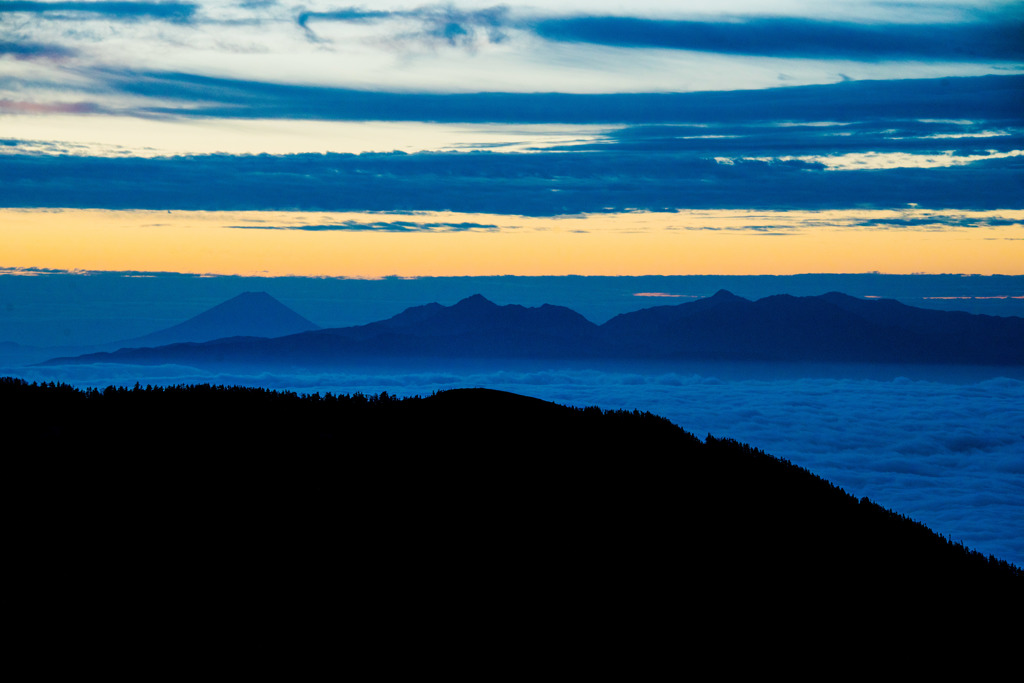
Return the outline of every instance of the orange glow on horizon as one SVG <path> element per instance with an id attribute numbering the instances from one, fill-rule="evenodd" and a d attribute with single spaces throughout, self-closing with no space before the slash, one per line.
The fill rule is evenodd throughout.
<path id="1" fill-rule="evenodd" d="M 569 275 L 788 274 L 815 272 L 844 272 L 1024 274 L 1024 211 L 974 212 L 885 211 L 769 212 L 729 211 L 695 211 L 539 217 L 427 212 L 410 214 L 270 212 L 188 212 L 57 209 L 0 209 L 0 267 L 75 270 L 170 272 L 272 276 L 324 276 L 368 278 L 391 276 Z M 945 226 L 942 216 L 954 215 L 961 225 Z M 931 215 L 934 225 L 917 223 Z M 914 227 L 906 227 L 906 218 L 914 218 Z M 1001 225 L 985 225 L 995 217 Z"/>

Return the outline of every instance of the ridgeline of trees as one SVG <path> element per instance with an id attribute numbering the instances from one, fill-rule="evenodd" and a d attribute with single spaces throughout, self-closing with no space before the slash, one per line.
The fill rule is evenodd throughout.
<path id="1" fill-rule="evenodd" d="M 155 567 L 196 581 L 197 564 L 217 575 L 250 567 L 302 569 L 320 577 L 329 570 L 390 593 L 384 600 L 414 599 L 415 591 L 490 591 L 499 584 L 510 602 L 555 592 L 581 608 L 596 593 L 620 607 L 630 601 L 705 600 L 724 591 L 765 591 L 809 601 L 815 591 L 841 589 L 845 595 L 912 595 L 931 600 L 940 586 L 1020 590 L 1022 569 L 939 536 L 920 523 L 848 493 L 800 467 L 729 439 L 700 439 L 660 417 L 645 412 L 571 408 L 503 392 L 470 388 L 403 400 L 389 395 L 321 395 L 210 385 L 89 389 L 0 378 L 0 399 L 8 441 L 24 445 L 5 454 L 23 544 L 47 554 L 58 550 L 84 572 L 115 557 L 149 577 Z M 42 573 L 65 571 L 68 565 L 55 562 Z"/>

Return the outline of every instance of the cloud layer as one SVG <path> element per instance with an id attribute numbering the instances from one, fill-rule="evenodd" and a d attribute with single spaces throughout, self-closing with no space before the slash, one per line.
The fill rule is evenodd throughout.
<path id="1" fill-rule="evenodd" d="M 1020 40 L 1024 26 L 1024 13 L 1016 11 L 957 24 L 872 24 L 785 17 L 759 17 L 728 21 L 688 21 L 596 16 L 551 19 L 537 23 L 533 29 L 545 39 L 627 47 L 652 47 L 728 54 L 804 58 L 882 60 L 898 59 L 1018 61 L 1024 57 L 1024 43 Z"/>
<path id="2" fill-rule="evenodd" d="M 368 8 L 316 1 L 300 7 L 276 3 L 0 1 L 1 115 L 6 116 L 0 206 L 493 211 L 540 215 L 617 210 L 721 207 L 806 208 L 922 206 L 995 209 L 1021 206 L 1020 154 L 1024 154 L 1024 15 L 1016 4 L 983 0 L 944 6 L 790 2 L 769 8 L 737 0 L 700 10 L 655 3 L 563 3 L 557 10 L 466 1 L 443 4 L 376 3 Z M 417 124 L 420 146 L 387 141 L 397 123 Z M 247 153 L 274 152 L 273 158 L 236 155 L 240 147 Z M 360 122 L 360 131 L 330 124 Z M 406 157 L 383 154 L 397 149 L 414 152 Z M 131 158 L 176 155 L 148 162 Z"/>

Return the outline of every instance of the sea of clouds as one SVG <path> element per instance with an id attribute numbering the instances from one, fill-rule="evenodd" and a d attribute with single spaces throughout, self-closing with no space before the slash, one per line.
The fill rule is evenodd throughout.
<path id="1" fill-rule="evenodd" d="M 0 371 L 31 381 L 61 381 L 80 386 L 213 383 L 264 387 L 307 393 L 354 393 L 414 396 L 457 387 L 485 387 L 528 395 L 568 405 L 649 411 L 666 417 L 696 436 L 730 437 L 801 465 L 859 497 L 866 496 L 974 549 L 1024 566 L 1024 379 L 1003 377 L 946 379 L 895 377 L 777 376 L 710 367 L 697 372 L 650 369 L 638 371 L 572 368 L 462 369 L 359 370 L 313 374 L 208 372 L 182 366 L 148 367 L 97 365 Z"/>

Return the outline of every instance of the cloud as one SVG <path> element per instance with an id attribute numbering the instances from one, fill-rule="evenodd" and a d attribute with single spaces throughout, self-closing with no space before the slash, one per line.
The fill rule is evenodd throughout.
<path id="1" fill-rule="evenodd" d="M 540 36 L 553 41 L 580 42 L 619 47 L 665 48 L 739 55 L 860 60 L 913 59 L 961 61 L 1014 61 L 1024 58 L 1024 21 L 1019 13 L 966 23 L 922 24 L 883 24 L 849 23 L 800 18 L 763 17 L 738 19 L 730 21 L 678 21 L 629 17 L 611 17 L 582 16 L 541 20 L 532 27 Z"/>
<path id="2" fill-rule="evenodd" d="M 134 20 L 143 18 L 179 22 L 189 22 L 193 17 L 199 5 L 191 3 L 166 2 L 98 1 L 59 0 L 54 2 L 48 2 L 25 0 L 0 0 L 0 14 L 7 13 L 59 14 L 76 13 L 98 14 L 107 19 Z"/>
<path id="3" fill-rule="evenodd" d="M 465 11 L 452 5 L 434 4 L 411 9 L 371 10 L 355 7 L 321 11 L 300 11 L 295 20 L 311 40 L 320 40 L 313 28 L 316 24 L 340 23 L 353 25 L 385 27 L 392 41 L 403 44 L 413 40 L 452 46 L 471 47 L 482 42 L 498 43 L 506 40 L 511 32 L 524 31 L 557 43 L 582 43 L 623 48 L 655 48 L 737 55 L 878 61 L 892 59 L 975 61 L 1012 61 L 1024 58 L 1024 43 L 1021 39 L 1024 14 L 1012 8 L 985 12 L 965 11 L 940 23 L 926 23 L 828 20 L 802 17 L 728 16 L 711 20 L 684 20 L 638 16 L 541 15 L 522 8 L 513 13 L 506 5 Z M 636 13 L 645 14 L 644 8 L 638 6 Z"/>
<path id="4" fill-rule="evenodd" d="M 529 215 L 561 215 L 639 210 L 712 209 L 756 209 L 903 208 L 914 202 L 922 208 L 1001 209 L 1020 206 L 1019 156 L 943 168 L 897 168 L 832 172 L 802 162 L 740 161 L 728 165 L 694 155 L 617 152 L 613 148 L 596 157 L 593 153 L 512 153 L 320 154 L 239 156 L 221 155 L 143 159 L 6 154 L 0 168 L 0 206 L 135 209 L 366 211 L 445 211 Z"/>
<path id="5" fill-rule="evenodd" d="M 1022 221 L 995 217 L 966 216 L 956 214 L 936 213 L 929 216 L 917 218 L 896 218 L 864 219 L 859 222 L 863 227 L 885 227 L 930 228 L 941 229 L 952 227 L 995 227 L 1020 225 Z"/>
<path id="6" fill-rule="evenodd" d="M 952 150 L 946 150 L 933 154 L 925 154 L 901 152 L 882 152 L 874 151 L 833 154 L 806 155 L 797 157 L 789 156 L 733 159 L 728 157 L 715 157 L 719 162 L 734 165 L 741 162 L 762 161 L 769 163 L 797 163 L 809 168 L 822 168 L 832 171 L 909 168 L 942 168 L 967 165 L 980 162 L 1024 156 L 1024 150 L 1014 149 L 1003 153 L 988 149 L 985 154 L 957 154 Z"/>
<path id="7" fill-rule="evenodd" d="M 509 24 L 506 7 L 496 7 L 472 11 L 461 10 L 451 5 L 433 5 L 410 10 L 365 10 L 357 8 L 348 8 L 323 12 L 303 11 L 297 16 L 296 23 L 305 30 L 310 40 L 320 40 L 311 26 L 321 22 L 338 22 L 358 24 L 378 24 L 390 21 L 398 24 L 391 39 L 397 42 L 421 41 L 430 44 L 443 44 L 453 47 L 472 48 L 480 42 L 499 43 L 505 40 Z"/>
<path id="8" fill-rule="evenodd" d="M 58 89 L 101 92 L 103 82 L 88 83 L 92 68 L 128 68 L 143 76 L 156 69 L 284 83 L 344 86 L 353 90 L 386 88 L 411 92 L 466 92 L 470 91 L 573 92 L 658 91 L 768 87 L 781 83 L 824 83 L 846 76 L 856 79 L 937 75 L 967 75 L 1020 68 L 1020 19 L 1012 14 L 971 16 L 969 21 L 927 24 L 827 21 L 819 19 L 720 16 L 699 21 L 642 18 L 656 14 L 679 14 L 680 8 L 656 8 L 640 3 L 624 9 L 639 16 L 565 16 L 580 7 L 535 9 L 500 5 L 370 3 L 363 7 L 338 7 L 327 1 L 307 4 L 179 1 L 155 2 L 0 0 L 0 40 L 11 43 L 48 43 L 79 50 L 75 70 L 43 74 Z M 301 98 L 291 98 L 291 104 L 278 103 L 280 109 L 300 110 Z M 904 14 L 921 21 L 922 14 L 914 8 Z M 17 50 L 24 55 L 41 54 L 27 46 Z M 935 59 L 954 60 L 937 69 Z M 327 106 L 313 116 L 329 116 Z M 761 60 L 763 54 L 773 54 L 779 59 Z"/>
<path id="9" fill-rule="evenodd" d="M 16 59 L 22 60 L 43 59 L 57 60 L 64 59 L 76 54 L 76 51 L 60 45 L 29 42 L 0 41 L 0 57 L 7 56 L 12 56 Z"/>
<path id="10" fill-rule="evenodd" d="M 137 113 L 228 118 L 283 118 L 296 119 L 516 123 L 619 124 L 781 122 L 786 123 L 942 120 L 1021 122 L 1024 109 L 1024 76 L 995 76 L 964 78 L 845 82 L 827 85 L 783 87 L 764 90 L 681 93 L 573 94 L 556 93 L 494 93 L 448 94 L 377 92 L 216 78 L 184 73 L 142 73 L 109 70 L 95 73 L 108 88 L 125 94 L 180 101 L 181 106 L 142 107 Z"/>
<path id="11" fill-rule="evenodd" d="M 157 158 L 47 157 L 45 152 L 73 149 L 66 142 L 51 148 L 9 138 L 0 170 L 0 206 L 178 209 L 246 209 L 390 211 L 424 210 L 549 215 L 615 211 L 720 208 L 768 209 L 903 208 L 912 203 L 928 208 L 991 209 L 1021 207 L 1020 155 L 1024 145 L 1024 76 L 844 83 L 757 91 L 668 94 L 571 95 L 490 93 L 467 95 L 363 92 L 210 78 L 187 74 L 106 73 L 109 84 L 127 94 L 179 101 L 189 115 L 173 107 L 141 109 L 199 126 L 234 117 L 326 118 L 364 121 L 385 117 L 452 123 L 462 121 L 518 123 L 619 121 L 622 127 L 592 134 L 601 142 L 528 153 L 444 152 L 233 156 L 218 154 Z M 96 113 L 99 107 L 88 103 L 42 103 L 2 100 L 0 109 L 20 113 Z M 394 224 L 373 229 L 412 230 L 414 226 Z M 323 225 L 319 229 L 358 229 L 352 225 Z M 543 138 L 543 125 L 532 132 Z"/>
<path id="12" fill-rule="evenodd" d="M 476 231 L 492 231 L 501 229 L 496 225 L 467 222 L 453 223 L 436 223 L 407 221 L 367 222 L 349 220 L 341 223 L 312 225 L 308 224 L 300 224 L 285 226 L 251 225 L 237 225 L 228 227 L 239 229 L 292 230 L 317 231 L 366 231 L 389 232 L 453 232 Z"/>
<path id="13" fill-rule="evenodd" d="M 92 102 L 35 102 L 17 101 L 6 99 L 0 99 L 0 112 L 12 114 L 94 114 L 102 112 L 103 108 Z"/>
<path id="14" fill-rule="evenodd" d="M 793 150 L 828 149 L 833 154 L 896 151 L 906 153 L 939 155 L 953 153 L 960 155 L 1002 152 L 1024 149 L 1024 128 L 1007 122 L 998 130 L 991 130 L 987 121 L 935 121 L 877 117 L 863 121 L 833 122 L 708 122 L 694 125 L 676 124 L 626 126 L 606 133 L 604 143 L 584 145 L 584 149 L 598 150 L 613 141 L 619 150 L 662 152 L 671 150 L 696 152 L 730 159 L 758 149 L 763 156 L 792 157 Z"/>
<path id="15" fill-rule="evenodd" d="M 699 298 L 699 297 L 677 294 L 661 292 L 637 292 L 632 295 L 638 297 L 668 298 Z"/>

